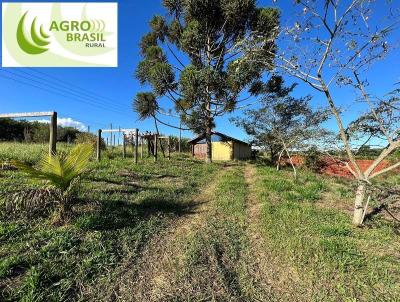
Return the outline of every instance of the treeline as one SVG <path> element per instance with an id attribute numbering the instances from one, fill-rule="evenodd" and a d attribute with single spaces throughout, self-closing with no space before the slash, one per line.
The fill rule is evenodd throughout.
<path id="1" fill-rule="evenodd" d="M 373 147 L 366 145 L 358 148 L 359 149 L 354 149 L 352 150 L 354 154 L 357 159 L 373 159 L 380 155 L 381 153 L 384 149 L 384 147 Z M 345 150 L 340 151 L 334 150 L 326 150 L 325 154 L 327 153 L 335 157 L 340 158 L 346 158 L 347 155 Z M 400 149 L 399 151 L 393 152 L 390 156 L 389 158 L 399 158 L 400 156 Z"/>
<path id="2" fill-rule="evenodd" d="M 43 123 L 37 121 L 31 122 L 24 120 L 0 119 L 0 141 L 11 141 L 31 143 L 45 143 L 49 141 L 49 137 L 50 133 L 49 124 Z M 57 137 L 57 141 L 62 142 L 72 142 L 76 140 L 80 133 L 83 133 L 75 128 L 69 127 L 64 127 L 58 126 Z"/>
<path id="3" fill-rule="evenodd" d="M 50 132 L 50 128 L 49 124 L 37 121 L 31 122 L 24 120 L 0 119 L 0 141 L 9 141 L 31 143 L 47 143 L 49 140 Z M 96 137 L 94 134 L 86 132 L 82 132 L 74 128 L 58 126 L 57 133 L 57 142 L 78 143 L 82 143 L 89 142 L 96 143 Z M 179 149 L 179 138 L 175 136 L 170 136 L 171 152 L 177 152 Z M 191 148 L 188 138 L 182 138 L 181 143 L 181 152 L 190 152 Z M 161 143 L 166 145 L 163 148 L 167 149 L 166 140 Z M 102 147 L 105 148 L 105 143 L 103 138 L 102 141 Z"/>

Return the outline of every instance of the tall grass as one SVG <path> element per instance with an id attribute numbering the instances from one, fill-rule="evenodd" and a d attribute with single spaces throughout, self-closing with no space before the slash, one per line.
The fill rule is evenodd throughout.
<path id="1" fill-rule="evenodd" d="M 33 164 L 39 161 L 42 157 L 42 155 L 49 151 L 49 144 L 44 144 L 34 143 L 30 144 L 14 142 L 0 142 L 0 163 L 7 161 L 16 160 L 25 162 Z M 69 145 L 65 143 L 57 143 L 57 150 L 67 150 L 71 149 L 74 145 Z"/>

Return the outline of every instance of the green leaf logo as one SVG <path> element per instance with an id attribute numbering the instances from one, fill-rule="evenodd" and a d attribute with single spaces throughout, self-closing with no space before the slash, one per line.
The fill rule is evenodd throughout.
<path id="1" fill-rule="evenodd" d="M 17 40 L 19 45 L 22 50 L 28 54 L 34 55 L 44 53 L 49 49 L 45 47 L 51 43 L 45 40 L 50 37 L 43 31 L 43 24 L 39 28 L 39 33 L 37 30 L 36 21 L 36 17 L 33 21 L 30 28 L 30 39 L 27 38 L 25 31 L 25 20 L 28 10 L 21 18 L 18 24 L 17 33 Z"/>

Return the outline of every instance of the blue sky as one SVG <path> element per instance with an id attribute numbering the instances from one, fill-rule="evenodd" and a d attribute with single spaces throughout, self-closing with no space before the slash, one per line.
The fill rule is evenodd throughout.
<path id="1" fill-rule="evenodd" d="M 149 31 L 148 22 L 154 14 L 165 14 L 160 0 L 149 1 L 127 0 L 119 2 L 119 68 L 109 68 L 4 68 L 0 68 L 0 112 L 49 111 L 57 111 L 60 117 L 67 118 L 80 122 L 94 130 L 108 127 L 112 123 L 113 127 L 138 128 L 142 131 L 154 129 L 153 121 L 138 121 L 137 115 L 132 110 L 132 101 L 136 93 L 143 89 L 133 75 L 140 58 L 138 45 L 142 36 Z M 380 62 L 373 68 L 374 72 L 369 75 L 371 84 L 369 88 L 374 90 L 374 93 L 381 94 L 386 92 L 393 88 L 393 84 L 400 81 L 400 67 L 399 52 L 390 55 L 386 61 Z M 241 139 L 246 139 L 246 135 L 242 130 L 235 127 L 228 121 L 229 117 L 240 115 L 240 111 L 217 120 L 217 130 Z M 313 95 L 313 106 L 327 105 L 323 95 L 316 93 L 306 85 L 300 83 L 294 94 L 300 96 L 308 94 Z M 354 100 L 354 92 L 338 89 L 333 92 L 340 104 L 345 106 Z M 27 80 L 34 75 L 47 82 L 50 91 L 45 91 L 32 86 L 25 85 L 5 77 L 9 77 L 35 85 L 44 86 Z M 67 90 L 71 85 L 76 89 L 87 92 L 83 100 L 74 94 L 54 93 L 52 88 L 57 86 Z M 290 17 L 292 9 L 292 1 L 285 0 L 276 2 L 282 11 L 283 19 Z M 166 134 L 177 134 L 177 130 L 161 126 L 160 130 Z M 272 0 L 257 1 L 260 6 L 272 6 Z M 184 136 L 192 138 L 192 133 L 184 132 Z M 330 122 L 326 125 L 335 129 L 334 123 Z M 108 2 L 106 1 L 92 1 L 96 2 Z"/>

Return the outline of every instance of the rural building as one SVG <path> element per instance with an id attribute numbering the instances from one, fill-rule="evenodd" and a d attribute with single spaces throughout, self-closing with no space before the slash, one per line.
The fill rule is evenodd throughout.
<path id="1" fill-rule="evenodd" d="M 251 146 L 247 143 L 223 134 L 218 132 L 213 131 L 211 141 L 212 139 L 212 160 L 234 160 L 249 159 L 251 156 Z M 192 155 L 197 158 L 205 158 L 206 156 L 207 147 L 205 138 L 205 134 L 203 134 L 194 139 L 188 142 L 191 144 Z"/>

